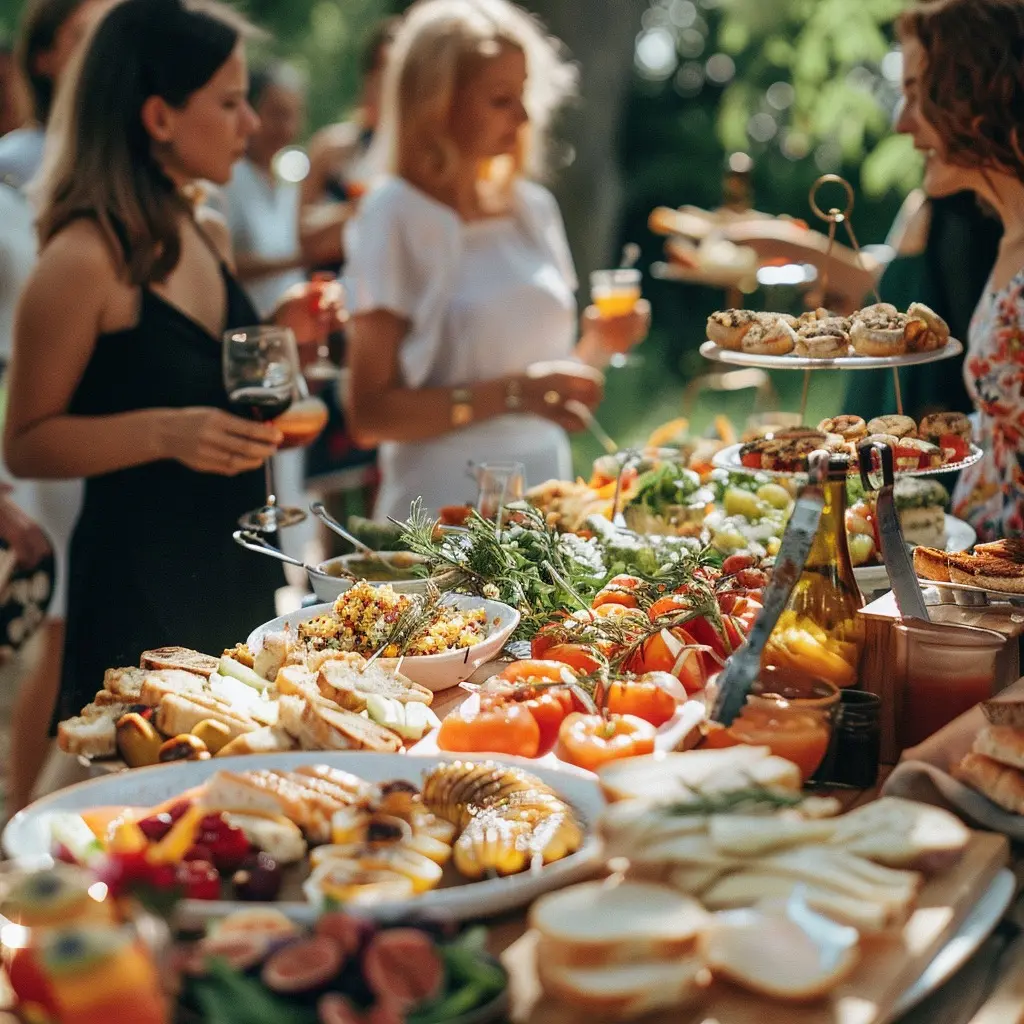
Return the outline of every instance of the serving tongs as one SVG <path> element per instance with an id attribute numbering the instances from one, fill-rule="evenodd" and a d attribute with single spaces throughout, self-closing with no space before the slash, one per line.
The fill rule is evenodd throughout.
<path id="1" fill-rule="evenodd" d="M 912 558 L 903 536 L 894 496 L 894 469 L 892 449 L 883 443 L 875 441 L 862 443 L 858 449 L 861 479 L 866 492 L 877 489 L 872 475 L 876 470 L 881 472 L 882 485 L 876 496 L 876 520 L 878 524 L 881 551 L 897 606 L 903 619 L 911 618 L 931 621 L 913 566 Z"/>
<path id="2" fill-rule="evenodd" d="M 315 501 L 310 504 L 309 508 L 313 515 L 332 531 L 350 544 L 359 553 L 365 557 L 391 567 L 389 563 L 379 553 L 356 537 L 331 515 L 322 502 Z"/>
<path id="3" fill-rule="evenodd" d="M 242 529 L 233 532 L 232 537 L 238 545 L 250 551 L 270 557 L 286 564 L 292 565 L 303 569 L 308 573 L 319 576 L 331 576 L 318 567 L 310 565 L 285 553 L 268 542 L 256 532 Z M 356 576 L 343 567 L 339 566 L 339 572 L 340 576 L 356 580 Z"/>
<path id="4" fill-rule="evenodd" d="M 726 727 L 730 726 L 745 706 L 747 697 L 761 670 L 762 654 L 802 572 L 818 529 L 825 502 L 824 484 L 828 477 L 830 454 L 819 450 L 808 455 L 809 478 L 796 499 L 769 582 L 765 589 L 763 605 L 745 643 L 731 656 L 719 678 L 711 719 Z"/>

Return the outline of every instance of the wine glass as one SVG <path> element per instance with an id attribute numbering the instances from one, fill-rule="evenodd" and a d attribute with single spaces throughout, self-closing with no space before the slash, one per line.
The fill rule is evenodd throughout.
<path id="1" fill-rule="evenodd" d="M 614 269 L 593 271 L 590 276 L 591 300 L 601 317 L 616 317 L 631 313 L 641 298 L 641 271 L 631 267 L 621 267 Z M 624 352 L 613 352 L 610 358 L 610 364 L 617 368 L 633 365 L 640 361 L 638 357 Z"/>
<path id="2" fill-rule="evenodd" d="M 260 422 L 273 421 L 291 406 L 299 372 L 295 337 L 290 329 L 271 326 L 252 326 L 232 329 L 224 332 L 222 345 L 223 375 L 230 410 L 238 415 Z M 269 533 L 302 521 L 307 516 L 302 509 L 279 507 L 276 500 L 273 461 L 271 456 L 265 463 L 267 501 L 263 507 L 245 514 L 238 521 L 243 528 Z"/>
<path id="3" fill-rule="evenodd" d="M 340 376 L 341 368 L 330 360 L 330 327 L 331 317 L 330 306 L 327 300 L 332 285 L 336 285 L 337 279 L 335 274 L 329 271 L 316 271 L 311 276 L 309 292 L 312 312 L 319 322 L 319 335 L 317 339 L 317 358 L 304 368 L 304 376 L 312 382 L 333 381 Z"/>
<path id="4" fill-rule="evenodd" d="M 500 527 L 504 511 L 508 504 L 522 499 L 525 491 L 525 467 L 520 462 L 483 462 L 474 467 L 478 485 L 477 510 L 480 516 L 486 519 L 494 519 Z"/>

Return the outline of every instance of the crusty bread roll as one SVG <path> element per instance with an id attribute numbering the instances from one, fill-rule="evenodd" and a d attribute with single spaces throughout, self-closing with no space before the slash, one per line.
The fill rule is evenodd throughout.
<path id="1" fill-rule="evenodd" d="M 973 752 L 986 756 L 1004 765 L 1024 770 L 1024 731 L 1010 726 L 996 726 L 984 727 L 977 735 L 973 744 Z"/>
<path id="2" fill-rule="evenodd" d="M 281 729 L 270 726 L 266 726 L 253 732 L 244 733 L 229 742 L 217 752 L 217 757 L 285 752 L 296 749 L 297 743 L 288 733 Z"/>
<path id="3" fill-rule="evenodd" d="M 605 882 L 593 880 L 542 896 L 530 909 L 529 924 L 540 933 L 544 961 L 562 966 L 591 968 L 647 960 L 673 959 L 692 952 L 698 933 L 709 923 L 708 915 L 697 902 L 666 886 L 636 881 Z"/>
<path id="4" fill-rule="evenodd" d="M 1005 766 L 985 755 L 972 752 L 964 756 L 951 770 L 952 776 L 981 793 L 998 806 L 1013 814 L 1024 814 L 1024 773 L 1017 769 Z"/>
<path id="5" fill-rule="evenodd" d="M 915 572 L 919 578 L 944 582 L 950 582 L 948 555 L 946 551 L 935 548 L 920 546 L 913 550 L 913 561 Z"/>

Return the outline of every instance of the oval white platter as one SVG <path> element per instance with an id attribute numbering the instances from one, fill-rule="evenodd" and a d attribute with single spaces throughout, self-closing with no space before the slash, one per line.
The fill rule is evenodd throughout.
<path id="1" fill-rule="evenodd" d="M 735 472 L 764 474 L 771 477 L 784 478 L 804 477 L 807 473 L 803 472 L 757 469 L 742 465 L 740 453 L 744 443 L 738 443 L 726 447 L 717 452 L 712 459 L 712 465 L 716 468 L 724 469 Z M 896 470 L 895 476 L 932 476 L 957 472 L 974 464 L 981 459 L 984 453 L 980 447 L 972 443 L 970 456 L 953 463 L 946 463 L 939 467 L 915 470 Z"/>
<path id="2" fill-rule="evenodd" d="M 951 338 L 943 348 L 927 352 L 888 357 L 846 356 L 824 359 L 792 355 L 767 355 L 742 352 L 723 348 L 713 341 L 705 341 L 700 347 L 700 354 L 710 360 L 734 365 L 785 370 L 859 370 L 897 368 L 926 364 L 958 356 L 963 352 L 963 344 L 958 340 Z"/>
<path id="3" fill-rule="evenodd" d="M 977 538 L 976 532 L 969 524 L 946 513 L 945 519 L 946 539 L 945 551 L 950 552 L 960 552 L 969 550 L 974 544 Z M 854 574 L 861 589 L 868 592 L 886 589 L 890 581 L 885 564 L 858 566 L 854 568 Z"/>
<path id="4" fill-rule="evenodd" d="M 101 806 L 153 807 L 204 782 L 217 771 L 241 772 L 262 769 L 292 770 L 305 765 L 325 764 L 373 782 L 401 779 L 421 786 L 424 771 L 439 763 L 438 757 L 360 752 L 291 752 L 280 754 L 211 759 L 154 766 L 95 779 L 63 789 L 30 805 L 11 819 L 2 835 L 3 850 L 9 858 L 33 860 L 50 853 L 50 819 L 55 812 L 77 812 Z M 605 803 L 595 779 L 543 768 L 512 758 L 501 758 L 502 763 L 516 763 L 537 776 L 574 807 L 586 827 L 584 843 L 576 853 L 534 871 L 442 887 L 403 901 L 361 905 L 359 911 L 380 920 L 395 920 L 413 913 L 440 912 L 459 920 L 499 914 L 526 905 L 542 893 L 571 884 L 589 875 L 601 861 L 601 842 L 592 828 Z M 181 921 L 196 922 L 218 918 L 253 904 L 227 900 L 215 901 L 185 900 L 180 907 Z M 300 923 L 312 923 L 321 913 L 313 904 L 297 901 L 280 901 L 272 905 Z"/>
<path id="5" fill-rule="evenodd" d="M 481 665 L 495 658 L 517 626 L 520 618 L 518 611 L 505 604 L 471 596 L 449 595 L 444 598 L 444 604 L 467 610 L 481 608 L 485 610 L 490 631 L 486 637 L 474 646 L 434 655 L 409 656 L 401 659 L 400 673 L 434 691 L 449 689 L 468 678 Z M 254 655 L 262 648 L 263 638 L 267 633 L 284 631 L 306 620 L 331 613 L 334 603 L 324 603 L 310 606 L 276 618 L 255 628 L 247 639 L 247 644 Z M 382 659 L 379 664 L 397 668 L 399 659 Z"/>

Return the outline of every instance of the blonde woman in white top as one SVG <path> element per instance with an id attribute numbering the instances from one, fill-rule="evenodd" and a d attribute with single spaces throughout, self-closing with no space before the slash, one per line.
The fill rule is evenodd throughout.
<path id="1" fill-rule="evenodd" d="M 576 74 L 533 18 L 505 0 L 422 0 L 409 10 L 395 38 L 385 79 L 382 121 L 375 145 L 388 174 L 374 186 L 346 233 L 346 285 L 351 315 L 349 411 L 353 434 L 365 445 L 379 445 L 382 484 L 375 515 L 403 517 L 419 495 L 430 510 L 474 495 L 467 463 L 516 460 L 525 465 L 528 484 L 571 475 L 567 431 L 582 428 L 571 401 L 593 409 L 601 399 L 601 375 L 586 364 L 604 364 L 607 353 L 642 340 L 650 315 L 645 303 L 620 318 L 601 319 L 589 308 L 577 329 L 576 280 L 559 210 L 551 193 L 526 177 L 542 168 L 542 138 L 554 109 L 572 92 Z M 537 365 L 550 360 L 564 361 L 554 368 Z"/>

